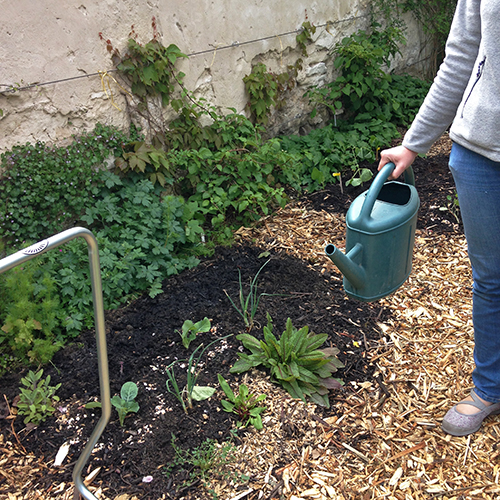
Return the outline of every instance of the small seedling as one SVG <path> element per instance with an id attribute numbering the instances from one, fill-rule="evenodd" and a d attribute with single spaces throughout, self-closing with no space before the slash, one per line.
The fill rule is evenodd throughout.
<path id="1" fill-rule="evenodd" d="M 132 412 L 136 413 L 139 409 L 139 404 L 135 400 L 138 393 L 138 389 L 137 385 L 133 382 L 127 382 L 123 384 L 120 392 L 120 396 L 115 396 L 111 399 L 111 403 L 117 410 L 119 418 L 120 424 L 122 427 L 124 424 L 124 420 L 127 414 Z"/>
<path id="2" fill-rule="evenodd" d="M 238 268 L 239 278 L 239 300 L 240 304 L 239 308 L 224 289 L 224 292 L 233 306 L 242 318 L 248 331 L 252 329 L 254 322 L 254 318 L 257 311 L 260 300 L 262 296 L 270 295 L 265 293 L 257 294 L 257 283 L 258 277 L 262 270 L 271 260 L 267 260 L 260 268 L 250 283 L 250 287 L 248 295 L 245 298 L 245 292 L 244 294 L 241 275 L 241 271 Z"/>
<path id="3" fill-rule="evenodd" d="M 197 386 L 196 382 L 199 375 L 197 368 L 201 358 L 205 351 L 214 343 L 227 337 L 215 340 L 202 349 L 198 356 L 196 355 L 204 345 L 202 344 L 195 349 L 187 361 L 187 375 L 186 384 L 183 389 L 180 389 L 175 376 L 174 366 L 182 361 L 177 359 L 166 368 L 166 372 L 168 379 L 166 383 L 167 390 L 176 397 L 181 404 L 186 414 L 193 406 L 193 401 L 202 401 L 207 399 L 214 394 L 215 388 L 204 386 Z"/>
<path id="4" fill-rule="evenodd" d="M 187 349 L 189 348 L 190 344 L 196 337 L 198 333 L 204 333 L 210 331 L 211 325 L 211 320 L 206 317 L 202 320 L 194 323 L 190 320 L 184 321 L 181 332 L 177 331 L 180 335 L 182 340 L 183 346 Z"/>
<path id="5" fill-rule="evenodd" d="M 174 469 L 179 469 L 184 472 L 183 477 L 186 478 L 182 488 L 189 487 L 200 481 L 210 492 L 214 494 L 213 498 L 218 498 L 210 486 L 213 479 L 225 479 L 233 481 L 247 481 L 249 477 L 231 470 L 229 466 L 236 461 L 236 446 L 230 441 L 223 442 L 219 445 L 215 440 L 208 439 L 195 448 L 185 450 L 179 447 L 176 443 L 176 437 L 172 435 L 171 445 L 175 453 L 175 455 L 169 466 L 165 467 L 165 473 L 168 477 L 173 473 Z"/>
<path id="6" fill-rule="evenodd" d="M 222 389 L 229 400 L 222 400 L 221 403 L 225 411 L 238 415 L 238 427 L 253 425 L 257 430 L 261 430 L 263 427 L 261 415 L 267 407 L 257 406 L 259 402 L 263 401 L 267 396 L 263 394 L 258 396 L 249 393 L 248 387 L 244 384 L 241 384 L 237 395 L 235 395 L 226 380 L 218 373 L 218 379 Z"/>
<path id="7" fill-rule="evenodd" d="M 26 377 L 22 378 L 21 383 L 26 387 L 21 389 L 20 400 L 17 406 L 19 415 L 27 415 L 23 422 L 26 424 L 31 422 L 35 425 L 45 421 L 55 410 L 53 403 L 59 401 L 59 396 L 55 396 L 55 392 L 61 387 L 60 383 L 55 386 L 50 386 L 50 374 L 42 380 L 43 368 L 37 372 L 29 371 Z"/>

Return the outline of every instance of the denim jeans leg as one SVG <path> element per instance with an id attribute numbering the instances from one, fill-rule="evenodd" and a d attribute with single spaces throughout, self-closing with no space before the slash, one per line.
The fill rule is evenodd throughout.
<path id="1" fill-rule="evenodd" d="M 472 375 L 477 394 L 486 401 L 494 403 L 500 402 L 500 163 L 492 161 L 457 144 L 453 144 L 449 164 L 455 181 L 473 275 L 473 317 L 475 345 L 474 350 L 475 368 Z"/>

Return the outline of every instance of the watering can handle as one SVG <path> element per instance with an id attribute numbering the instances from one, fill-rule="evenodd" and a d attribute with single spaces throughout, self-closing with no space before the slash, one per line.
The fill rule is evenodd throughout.
<path id="1" fill-rule="evenodd" d="M 372 183 L 368 191 L 359 215 L 360 218 L 368 218 L 370 215 L 376 200 L 384 184 L 395 168 L 395 163 L 390 162 L 385 164 L 379 172 Z M 415 182 L 414 173 L 410 165 L 404 172 L 404 179 L 405 183 L 414 186 Z"/>

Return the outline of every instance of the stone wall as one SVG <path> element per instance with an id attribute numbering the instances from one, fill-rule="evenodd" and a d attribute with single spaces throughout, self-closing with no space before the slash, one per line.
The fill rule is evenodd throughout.
<path id="1" fill-rule="evenodd" d="M 100 73 L 114 69 L 100 33 L 121 51 L 125 50 L 132 25 L 139 42 L 147 43 L 153 36 L 152 20 L 153 16 L 163 45 L 175 44 L 190 57 L 179 62 L 178 66 L 185 74 L 186 87 L 220 108 L 232 107 L 243 113 L 247 99 L 242 79 L 256 62 L 264 62 L 270 70 L 279 72 L 302 57 L 305 61 L 297 79 L 298 86 L 287 100 L 287 106 L 271 119 L 271 133 L 296 132 L 318 125 L 309 122 L 307 106 L 302 96 L 308 87 L 326 82 L 333 77 L 333 63 L 329 50 L 345 36 L 369 25 L 369 2 L 365 0 L 330 0 L 306 2 L 302 0 L 172 0 L 168 2 L 156 0 L 49 0 L 38 2 L 32 0 L 0 1 L 2 16 L 2 29 L 0 33 L 0 105 L 3 115 L 0 119 L 0 153 L 19 143 L 42 141 L 50 143 L 59 143 L 82 131 L 91 130 L 97 122 L 127 128 L 130 121 L 122 91 L 111 78 L 102 78 Z M 410 67 L 419 72 L 425 64 L 424 39 L 410 19 L 404 56 L 396 61 L 398 68 Z M 298 48 L 295 37 L 306 19 L 317 27 L 313 42 L 307 47 L 308 57 L 303 57 Z"/>

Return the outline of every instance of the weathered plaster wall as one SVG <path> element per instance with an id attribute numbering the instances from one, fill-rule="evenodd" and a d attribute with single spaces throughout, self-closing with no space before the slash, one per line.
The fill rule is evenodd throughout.
<path id="1" fill-rule="evenodd" d="M 4 110 L 0 122 L 0 152 L 20 143 L 41 141 L 60 142 L 81 131 L 92 129 L 97 121 L 127 128 L 129 121 L 128 113 L 116 109 L 103 89 L 101 79 L 97 72 L 113 69 L 105 44 L 99 38 L 99 32 L 111 40 L 114 47 L 124 51 L 132 24 L 140 42 L 148 42 L 152 37 L 151 19 L 155 16 L 162 43 L 175 43 L 190 58 L 180 62 L 179 67 L 186 74 L 185 85 L 219 107 L 233 107 L 243 112 L 246 100 L 242 78 L 251 71 L 252 63 L 261 59 L 272 70 L 278 71 L 302 57 L 296 47 L 295 32 L 306 19 L 319 26 L 298 79 L 299 86 L 283 114 L 274 118 L 275 131 L 291 129 L 297 130 L 305 113 L 300 99 L 306 87 L 319 83 L 332 76 L 332 61 L 327 52 L 343 37 L 368 25 L 367 0 L 328 0 L 307 2 L 302 0 L 154 0 L 0 0 L 1 23 L 0 36 L 0 92 L 12 85 L 21 89 L 32 84 L 37 84 L 25 90 L 0 94 L 0 109 Z M 398 62 L 404 66 L 423 58 L 419 51 L 423 41 L 414 26 L 409 32 L 410 37 L 406 56 Z M 121 109 L 126 110 L 118 87 L 111 82 L 114 99 Z"/>

